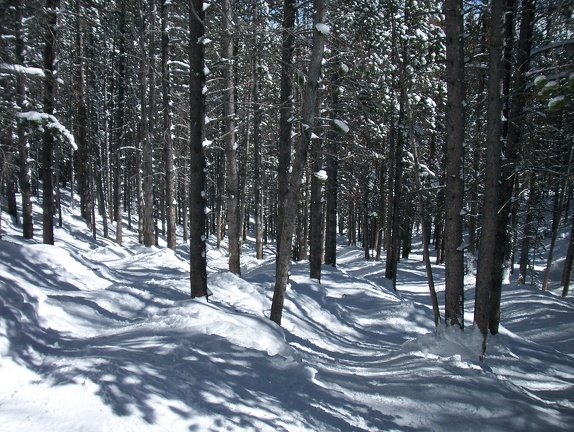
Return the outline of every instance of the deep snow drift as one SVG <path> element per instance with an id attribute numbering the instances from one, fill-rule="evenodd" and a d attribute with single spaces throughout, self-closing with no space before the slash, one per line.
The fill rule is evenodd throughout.
<path id="1" fill-rule="evenodd" d="M 274 282 L 274 261 L 270 249 L 262 261 L 255 260 L 251 242 L 245 245 L 241 278 L 226 272 L 227 254 L 211 247 L 208 256 L 211 301 L 189 299 L 188 247 L 180 245 L 175 253 L 163 247 L 144 248 L 135 242 L 134 233 L 124 228 L 126 243 L 121 247 L 101 237 L 94 241 L 75 211 L 65 210 L 63 227 L 56 230 L 54 247 L 23 240 L 7 214 L 3 213 L 0 259 L 0 431 L 9 431 L 317 431 L 570 431 L 574 422 L 574 300 L 530 286 L 504 286 L 501 333 L 489 340 L 487 362 L 479 362 L 480 338 L 468 323 L 464 333 L 441 327 L 435 333 L 423 264 L 419 254 L 400 262 L 398 292 L 389 289 L 381 262 L 364 260 L 358 248 L 340 246 L 337 269 L 324 267 L 322 283 L 309 280 L 307 262 L 294 264 L 281 328 L 267 320 Z M 468 280 L 466 319 L 472 319 L 473 280 Z M 444 268 L 434 267 L 439 290 L 443 288 Z"/>

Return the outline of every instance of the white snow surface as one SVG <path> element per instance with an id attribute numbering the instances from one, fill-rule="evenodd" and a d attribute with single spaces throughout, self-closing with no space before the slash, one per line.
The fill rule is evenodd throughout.
<path id="1" fill-rule="evenodd" d="M 268 249 L 264 260 L 256 260 L 252 238 L 246 243 L 242 258 L 242 277 L 227 272 L 227 249 L 217 250 L 211 241 L 207 254 L 211 300 L 189 298 L 189 247 L 180 243 L 175 253 L 165 247 L 165 239 L 160 238 L 160 246 L 147 248 L 137 244 L 137 233 L 124 228 L 123 247 L 101 237 L 94 240 L 75 210 L 64 209 L 64 226 L 55 230 L 55 246 L 42 245 L 38 220 L 34 240 L 24 240 L 8 215 L 3 213 L 0 259 L 0 431 L 173 431 L 568 431 L 574 422 L 574 300 L 530 286 L 506 285 L 503 291 L 501 333 L 489 339 L 486 362 L 479 361 L 481 338 L 469 322 L 473 300 L 472 277 L 467 280 L 467 325 L 464 332 L 441 326 L 435 332 L 422 259 L 419 252 L 399 262 L 398 291 L 394 292 L 384 277 L 384 262 L 364 260 L 363 250 L 340 243 L 336 268 L 324 266 L 321 283 L 308 278 L 308 262 L 293 264 L 281 328 L 268 319 L 274 281 L 274 255 Z M 444 267 L 434 266 L 440 302 L 444 305 Z"/>

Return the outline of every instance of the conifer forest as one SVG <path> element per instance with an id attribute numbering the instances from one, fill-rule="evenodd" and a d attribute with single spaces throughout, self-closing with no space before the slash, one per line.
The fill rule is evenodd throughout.
<path id="1" fill-rule="evenodd" d="M 71 211 L 85 233 L 85 243 L 127 247 L 133 239 L 145 252 L 165 248 L 186 262 L 185 298 L 211 302 L 224 282 L 213 280 L 211 258 L 217 250 L 224 256 L 226 277 L 238 284 L 257 262 L 269 262 L 262 310 L 268 325 L 287 331 L 296 325 L 284 319 L 297 290 L 291 289 L 303 274 L 320 287 L 340 265 L 350 247 L 382 275 L 377 283 L 400 297 L 403 266 L 417 257 L 432 329 L 476 330 L 481 347 L 476 359 L 488 360 L 487 342 L 505 328 L 504 295 L 508 282 L 569 300 L 574 258 L 574 0 L 308 0 L 0 0 L 0 138 L 1 244 L 14 234 L 22 244 L 55 245 L 65 243 L 62 236 Z M 301 430 L 356 430 L 325 421 L 330 425 L 302 423 Z"/>

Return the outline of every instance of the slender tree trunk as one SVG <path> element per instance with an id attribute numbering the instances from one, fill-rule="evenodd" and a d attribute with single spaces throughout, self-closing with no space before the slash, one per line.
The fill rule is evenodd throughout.
<path id="1" fill-rule="evenodd" d="M 493 283 L 491 297 L 491 309 L 489 313 L 489 329 L 492 334 L 497 334 L 500 320 L 500 307 L 504 267 L 508 268 L 509 264 L 505 262 L 505 254 L 510 255 L 509 249 L 510 237 L 507 232 L 512 208 L 512 198 L 516 181 L 516 167 L 519 158 L 522 126 L 520 122 L 523 117 L 523 107 L 525 103 L 525 93 L 527 80 L 526 75 L 529 65 L 532 31 L 534 16 L 535 0 L 524 0 L 523 5 L 520 34 L 517 57 L 517 66 L 516 79 L 514 85 L 513 97 L 510 103 L 510 109 L 505 118 L 509 119 L 507 126 L 506 139 L 506 145 L 504 149 L 504 161 L 501 166 L 501 170 L 499 204 L 496 240 L 498 247 L 494 249 Z M 512 10 L 514 1 L 506 0 L 505 21 L 505 37 L 509 37 L 508 23 L 513 17 Z M 505 46 L 503 66 L 503 73 L 508 68 L 509 56 L 506 52 L 506 45 L 512 44 L 510 40 L 504 40 Z"/>
<path id="2" fill-rule="evenodd" d="M 86 136 L 87 130 L 87 116 L 85 98 L 85 85 L 84 60 L 85 56 L 84 49 L 84 34 L 86 33 L 85 24 L 82 16 L 83 12 L 80 0 L 76 0 L 76 56 L 75 77 L 76 91 L 77 135 L 76 140 L 78 147 L 78 189 L 80 200 L 80 211 L 81 215 L 85 220 L 88 227 L 91 231 L 93 222 L 91 217 L 92 213 L 89 182 L 90 182 L 88 169 L 89 163 L 89 150 Z"/>
<path id="3" fill-rule="evenodd" d="M 224 131 L 226 172 L 227 176 L 226 191 L 229 234 L 229 270 L 233 273 L 239 275 L 241 271 L 240 264 L 240 239 L 239 178 L 237 160 L 235 125 L 235 90 L 234 67 L 235 62 L 233 50 L 234 42 L 234 19 L 231 7 L 230 0 L 222 0 L 223 42 L 222 61 L 224 61 L 223 74 L 224 96 Z"/>
<path id="4" fill-rule="evenodd" d="M 283 220 L 285 213 L 284 207 L 288 193 L 289 181 L 289 171 L 291 164 L 291 156 L 293 144 L 292 134 L 293 106 L 293 85 L 292 76 L 294 72 L 292 64 L 295 46 L 294 27 L 296 9 L 295 11 L 296 3 L 294 0 L 284 0 L 283 7 L 281 70 L 280 101 L 279 138 L 278 162 L 277 199 L 277 251 L 280 247 L 281 237 L 279 233 L 283 228 L 284 224 Z"/>
<path id="5" fill-rule="evenodd" d="M 5 152 L 4 165 L 5 177 L 4 184 L 0 183 L 0 188 L 5 187 L 5 194 L 7 202 L 7 211 L 15 220 L 17 226 L 19 223 L 16 195 L 16 179 L 14 173 L 14 153 L 12 148 L 10 148 Z"/>
<path id="6" fill-rule="evenodd" d="M 562 296 L 564 297 L 568 296 L 570 283 L 574 261 L 574 216 L 572 219 L 572 226 L 570 236 L 570 240 L 563 271 L 561 279 L 561 284 L 563 288 L 562 292 Z"/>
<path id="7" fill-rule="evenodd" d="M 447 325 L 464 328 L 464 251 L 462 231 L 464 184 L 462 173 L 464 151 L 463 146 L 465 122 L 464 107 L 465 92 L 464 87 L 463 17 L 461 0 L 446 0 L 444 4 L 446 43 L 447 102 L 445 115 L 446 123 L 446 170 L 445 207 L 445 268 L 446 272 L 445 289 L 445 319 Z"/>
<path id="8" fill-rule="evenodd" d="M 32 239 L 34 234 L 33 232 L 32 203 L 31 199 L 32 195 L 30 178 L 29 153 L 24 127 L 19 121 L 17 131 L 18 137 L 19 159 L 19 183 L 21 195 L 22 207 L 22 219 L 23 237 L 26 239 Z M 24 39 L 23 20 L 24 0 L 17 0 L 16 7 L 15 33 L 16 37 L 15 44 L 15 55 L 19 64 L 24 65 L 24 52 L 25 48 Z M 24 109 L 26 95 L 23 77 L 20 73 L 16 75 L 16 101 L 20 110 Z"/>
<path id="9" fill-rule="evenodd" d="M 548 253 L 547 262 L 542 286 L 542 290 L 547 290 L 548 288 L 549 280 L 556 243 L 560 227 L 560 221 L 562 218 L 563 209 L 565 208 L 565 198 L 567 193 L 568 185 L 570 178 L 571 167 L 573 162 L 574 152 L 574 145 L 570 140 L 568 153 L 565 157 L 566 172 L 564 176 L 564 180 L 562 186 L 557 194 L 558 196 L 558 201 L 554 211 L 554 219 L 551 242 Z"/>
<path id="10" fill-rule="evenodd" d="M 317 175 L 322 167 L 321 146 L 322 140 L 318 139 L 313 139 L 310 144 L 311 148 L 312 170 L 310 194 L 310 209 L 309 214 L 310 218 L 309 227 L 309 240 L 310 252 L 309 256 L 310 268 L 310 278 L 320 280 L 321 278 L 321 268 L 323 253 L 323 212 L 322 210 L 323 188 L 324 181 Z"/>
<path id="11" fill-rule="evenodd" d="M 284 212 L 279 229 L 279 241 L 276 262 L 276 277 L 270 319 L 280 325 L 285 297 L 289 276 L 289 264 L 291 249 L 291 243 L 295 226 L 296 207 L 288 204 L 295 201 L 298 195 L 301 184 L 301 178 L 307 157 L 308 148 L 315 122 L 314 117 L 321 65 L 323 57 L 325 35 L 315 27 L 313 34 L 313 42 L 307 79 L 303 96 L 302 111 L 302 121 L 301 132 L 295 148 L 294 160 L 291 169 L 287 168 L 283 178 L 289 181 L 285 195 L 278 195 L 281 202 L 280 207 Z M 287 35 L 292 31 L 295 8 L 292 0 L 285 0 L 284 7 L 284 30 Z M 326 0 L 314 0 L 314 26 L 324 21 Z M 290 81 L 282 82 L 282 85 L 290 85 Z M 287 149 L 283 148 L 280 152 L 284 153 Z M 283 49 L 287 48 L 283 44 Z M 290 144 L 283 142 L 281 144 Z"/>
<path id="12" fill-rule="evenodd" d="M 140 218 L 143 238 L 141 239 L 146 247 L 152 246 L 155 242 L 154 233 L 153 210 L 153 151 L 150 133 L 149 110 L 153 108 L 151 98 L 151 94 L 148 94 L 148 75 L 150 71 L 150 67 L 148 59 L 148 52 L 146 51 L 147 41 L 147 31 L 145 15 L 146 11 L 143 0 L 139 0 L 140 51 L 140 94 L 141 116 L 140 120 L 142 149 L 141 150 L 141 179 L 141 183 L 140 212 Z M 149 49 L 153 53 L 152 45 L 150 42 Z M 150 31 L 150 37 L 153 38 L 153 31 Z M 150 83 L 149 87 L 151 92 L 152 86 Z"/>
<path id="13" fill-rule="evenodd" d="M 167 247 L 175 251 L 177 241 L 176 236 L 177 223 L 176 222 L 176 204 L 175 181 L 174 154 L 172 135 L 170 100 L 171 91 L 169 61 L 169 34 L 167 30 L 171 0 L 162 0 L 161 9 L 162 61 L 161 59 L 162 68 L 163 116 L 164 161 L 166 174 L 165 181 L 165 190 L 167 229 Z"/>
<path id="14" fill-rule="evenodd" d="M 325 264 L 335 267 L 337 254 L 337 220 L 338 198 L 338 143 L 334 135 L 327 142 L 326 166 L 327 178 L 325 190 L 326 197 L 325 246 Z"/>
<path id="15" fill-rule="evenodd" d="M 254 155 L 254 195 L 255 219 L 256 259 L 263 259 L 263 209 L 261 191 L 261 133 L 262 111 L 259 99 L 259 78 L 260 73 L 258 52 L 255 49 L 252 58 L 252 96 L 254 108 L 253 119 L 253 133 Z"/>
<path id="16" fill-rule="evenodd" d="M 334 121 L 339 120 L 341 109 L 339 101 L 339 90 L 338 86 L 341 80 L 339 69 L 337 67 L 332 77 L 332 83 L 333 89 L 331 93 L 332 115 L 333 125 L 326 143 L 325 156 L 327 179 L 325 186 L 326 203 L 325 256 L 324 261 L 326 265 L 336 266 L 337 228 L 338 186 L 338 159 L 339 135 L 345 131 L 339 131 Z M 337 46 L 333 52 L 338 52 Z"/>
<path id="17" fill-rule="evenodd" d="M 393 192 L 392 207 L 391 228 L 389 250 L 387 255 L 387 259 L 385 277 L 392 280 L 394 290 L 396 290 L 398 264 L 400 253 L 400 207 L 402 196 L 402 175 L 403 169 L 402 165 L 404 141 L 403 133 L 399 131 L 396 135 L 396 140 L 394 146 L 394 152 L 392 160 L 394 164 L 393 177 Z M 401 91 L 398 122 L 400 126 L 404 121 L 404 97 Z"/>
<path id="18" fill-rule="evenodd" d="M 521 285 L 526 283 L 526 275 L 529 265 L 529 255 L 531 242 L 534 235 L 534 229 L 533 225 L 534 221 L 534 206 L 537 198 L 536 179 L 536 174 L 531 171 L 529 181 L 529 186 L 528 199 L 525 214 L 526 212 L 526 218 L 524 224 L 524 228 L 519 266 L 519 276 L 518 281 Z"/>
<path id="19" fill-rule="evenodd" d="M 60 0 L 46 0 L 46 24 L 44 54 L 44 93 L 43 98 L 44 112 L 49 115 L 53 115 L 56 96 L 57 81 L 54 73 L 56 50 L 57 18 L 57 14 L 60 4 Z M 42 203 L 43 215 L 42 219 L 43 223 L 43 244 L 54 244 L 54 208 L 53 195 L 54 191 L 53 182 L 53 164 L 54 138 L 53 134 L 49 129 L 45 129 L 43 138 L 42 163 L 43 200 Z"/>
<path id="20" fill-rule="evenodd" d="M 379 194 L 378 210 L 379 214 L 379 223 L 377 235 L 377 245 L 376 254 L 375 258 L 377 261 L 381 259 L 381 252 L 383 248 L 383 245 L 385 238 L 383 234 L 385 232 L 387 223 L 387 206 L 385 189 L 385 185 L 387 181 L 387 164 L 382 160 L 379 164 L 379 176 L 378 180 L 380 193 Z"/>
<path id="21" fill-rule="evenodd" d="M 440 321 L 440 313 L 438 301 L 431 264 L 429 249 L 429 237 L 427 230 L 427 225 L 425 219 L 425 209 L 422 183 L 420 177 L 420 166 L 417 145 L 415 138 L 412 115 L 412 111 L 407 97 L 405 96 L 408 121 L 409 125 L 409 138 L 414 161 L 414 165 L 415 181 L 417 189 L 417 198 L 422 229 L 423 255 L 433 311 L 435 327 L 437 327 Z"/>
<path id="22" fill-rule="evenodd" d="M 125 169 L 124 164 L 126 163 L 122 160 L 123 148 L 125 140 L 125 97 L 127 77 L 126 52 L 126 13 L 125 8 L 120 8 L 119 39 L 119 44 L 118 48 L 119 54 L 118 75 L 117 79 L 118 94 L 116 128 L 116 145 L 114 155 L 114 170 L 115 174 L 114 183 L 114 194 L 116 230 L 116 243 L 121 246 L 123 239 L 123 198 L 122 188 L 124 187 L 123 178 Z"/>
<path id="23" fill-rule="evenodd" d="M 477 95 L 479 95 L 474 111 L 474 115 L 477 119 L 473 133 L 471 160 L 472 160 L 472 179 L 467 187 L 469 188 L 470 214 L 468 225 L 468 230 L 469 234 L 468 239 L 468 253 L 474 256 L 478 246 L 478 237 L 477 233 L 479 206 L 479 184 L 481 180 L 480 164 L 484 142 L 484 135 L 485 127 L 482 118 L 484 111 L 484 104 L 485 84 L 487 80 L 487 72 L 483 70 L 480 73 L 477 85 Z M 488 49 L 487 44 L 488 22 L 487 17 L 487 12 L 483 11 L 480 18 L 481 26 L 480 35 L 480 52 L 485 53 Z"/>
<path id="24" fill-rule="evenodd" d="M 190 15 L 189 46 L 190 68 L 190 139 L 189 143 L 190 153 L 190 276 L 191 298 L 208 296 L 207 282 L 206 245 L 206 175 L 205 171 L 206 163 L 203 145 L 205 138 L 205 98 L 204 89 L 205 83 L 204 60 L 204 47 L 203 43 L 205 14 L 203 8 L 203 0 L 190 0 Z"/>
<path id="25" fill-rule="evenodd" d="M 502 104 L 501 93 L 502 65 L 503 39 L 503 23 L 505 8 L 505 0 L 496 0 L 492 2 L 489 49 L 489 69 L 487 123 L 485 181 L 483 203 L 482 231 L 479 249 L 479 257 L 477 270 L 474 321 L 484 337 L 483 351 L 486 351 L 486 339 L 489 325 L 493 288 L 500 282 L 494 279 L 497 272 L 496 266 L 500 264 L 495 261 L 496 251 L 500 246 L 497 242 L 497 234 L 501 165 L 501 134 L 502 130 L 501 117 Z"/>
<path id="26" fill-rule="evenodd" d="M 369 227 L 370 225 L 369 210 L 370 180 L 370 173 L 366 173 L 368 174 L 364 180 L 364 185 L 362 197 L 363 204 L 362 207 L 362 219 L 361 217 L 363 227 L 362 232 L 362 243 L 365 261 L 370 259 L 370 232 Z"/>

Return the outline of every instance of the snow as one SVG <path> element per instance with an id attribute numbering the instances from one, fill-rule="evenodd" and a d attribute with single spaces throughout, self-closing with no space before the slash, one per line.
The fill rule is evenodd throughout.
<path id="1" fill-rule="evenodd" d="M 45 75 L 43 69 L 39 68 L 31 67 L 27 67 L 15 64 L 0 63 L 0 70 L 4 70 L 22 74 L 39 76 L 42 77 Z"/>
<path id="2" fill-rule="evenodd" d="M 538 76 L 534 79 L 534 85 L 538 87 L 542 86 L 546 84 L 548 80 L 546 76 L 542 75 Z"/>
<path id="3" fill-rule="evenodd" d="M 264 260 L 256 259 L 252 237 L 243 245 L 241 278 L 227 271 L 228 250 L 215 248 L 213 237 L 207 240 L 208 283 L 213 295 L 208 299 L 189 299 L 189 245 L 179 244 L 176 251 L 168 250 L 161 235 L 159 247 L 146 248 L 137 243 L 137 232 L 124 228 L 124 243 L 121 247 L 100 236 L 95 241 L 76 211 L 69 208 L 69 191 L 64 191 L 63 227 L 55 229 L 55 246 L 41 244 L 40 222 L 35 223 L 35 240 L 24 240 L 9 216 L 3 211 L 0 267 L 0 429 L 8 431 L 231 431 L 417 431 L 569 431 L 574 420 L 574 299 L 511 282 L 503 289 L 501 331 L 489 339 L 486 362 L 479 361 L 481 335 L 471 327 L 473 277 L 467 276 L 466 331 L 441 326 L 435 331 L 419 240 L 411 257 L 399 263 L 397 293 L 384 277 L 384 261 L 365 261 L 362 248 L 347 246 L 343 237 L 338 247 L 337 267 L 323 266 L 321 283 L 308 278 L 308 262 L 293 263 L 281 328 L 268 319 L 274 283 L 274 254 L 267 251 Z M 440 302 L 444 305 L 444 268 L 432 260 Z M 558 270 L 551 275 L 556 287 Z M 35 206 L 35 216 L 41 218 L 40 209 Z"/>
<path id="4" fill-rule="evenodd" d="M 334 119 L 334 124 L 337 130 L 343 133 L 348 133 L 350 129 L 348 125 L 343 121 L 339 119 Z"/>
<path id="5" fill-rule="evenodd" d="M 314 173 L 314 177 L 318 179 L 321 182 L 326 182 L 328 178 L 328 176 L 325 170 L 320 170 Z"/>
<path id="6" fill-rule="evenodd" d="M 73 136 L 69 130 L 59 122 L 55 116 L 48 114 L 35 111 L 29 111 L 27 112 L 22 112 L 17 114 L 17 117 L 30 122 L 36 123 L 39 125 L 45 124 L 46 127 L 55 131 L 64 137 L 66 141 L 74 150 L 78 149 L 77 145 Z"/>
<path id="7" fill-rule="evenodd" d="M 557 109 L 559 107 L 564 103 L 565 97 L 564 95 L 560 95 L 554 97 L 548 101 L 548 109 L 553 110 L 553 109 Z"/>
<path id="8" fill-rule="evenodd" d="M 317 23 L 315 26 L 316 29 L 320 34 L 325 35 L 329 35 L 331 30 L 329 25 L 322 23 Z"/>

